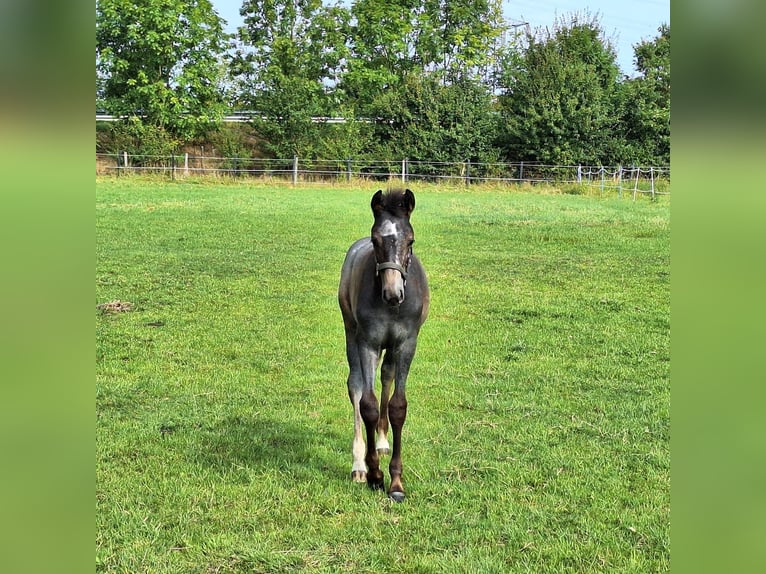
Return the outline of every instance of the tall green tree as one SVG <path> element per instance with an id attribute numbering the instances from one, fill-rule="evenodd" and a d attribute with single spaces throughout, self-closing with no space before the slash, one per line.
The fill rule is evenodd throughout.
<path id="1" fill-rule="evenodd" d="M 493 65 L 497 43 L 506 28 L 502 18 L 502 4 L 500 0 L 445 0 L 438 2 L 438 18 L 440 30 L 437 36 L 440 40 L 441 63 L 437 61 L 438 67 L 442 69 L 448 81 L 468 77 L 473 78 L 486 77 L 487 69 Z"/>
<path id="2" fill-rule="evenodd" d="M 239 30 L 239 45 L 232 60 L 232 71 L 237 81 L 238 105 L 257 111 L 262 117 L 255 120 L 256 127 L 268 143 L 269 151 L 279 157 L 289 157 L 295 154 L 308 158 L 315 154 L 320 128 L 312 122 L 312 117 L 332 115 L 335 102 L 328 94 L 338 78 L 340 66 L 348 54 L 346 43 L 348 19 L 348 10 L 339 6 L 324 6 L 321 0 L 245 0 L 240 11 L 246 24 Z"/>
<path id="3" fill-rule="evenodd" d="M 619 70 L 614 49 L 604 34 L 596 16 L 574 14 L 557 19 L 552 29 L 545 28 L 527 36 L 527 48 L 515 59 L 509 59 L 510 67 L 502 72 L 504 89 L 500 99 L 502 130 L 501 144 L 508 159 L 560 165 L 609 163 L 618 161 L 623 145 L 620 141 L 618 108 L 619 86 Z"/>
<path id="4" fill-rule="evenodd" d="M 658 28 L 658 36 L 651 40 L 638 43 L 634 47 L 634 63 L 640 75 L 625 82 L 622 123 L 630 161 L 636 163 L 669 164 L 670 160 L 670 25 L 664 24 Z"/>
<path id="5" fill-rule="evenodd" d="M 404 157 L 414 161 L 433 162 L 489 162 L 498 160 L 494 145 L 497 117 L 492 112 L 492 96 L 486 86 L 466 78 L 444 85 L 435 75 L 412 74 L 404 78 L 401 91 L 402 97 L 391 97 L 388 101 L 389 107 L 383 111 L 388 119 L 384 122 L 379 122 L 372 143 L 375 156 L 398 160 Z"/>
<path id="6" fill-rule="evenodd" d="M 500 0 L 356 0 L 351 4 L 352 26 L 352 54 L 344 77 L 343 86 L 349 95 L 363 102 L 371 101 L 381 91 L 400 85 L 409 74 L 434 76 L 444 83 L 467 77 L 478 78 L 492 65 L 496 47 L 505 28 L 502 20 Z"/>
<path id="7" fill-rule="evenodd" d="M 352 3 L 351 54 L 340 84 L 343 94 L 359 115 L 374 119 L 374 140 L 380 154 L 417 159 L 438 158 L 448 161 L 462 161 L 471 157 L 486 157 L 486 141 L 493 139 L 484 130 L 495 124 L 489 116 L 492 112 L 491 95 L 485 82 L 503 28 L 500 0 L 357 0 Z"/>
<path id="8" fill-rule="evenodd" d="M 132 125 L 151 126 L 179 138 L 192 138 L 217 124 L 225 110 L 221 86 L 225 71 L 221 58 L 226 48 L 228 36 L 223 31 L 224 21 L 218 16 L 209 0 L 98 0 L 96 7 L 96 43 L 98 100 L 111 114 L 133 116 Z"/>

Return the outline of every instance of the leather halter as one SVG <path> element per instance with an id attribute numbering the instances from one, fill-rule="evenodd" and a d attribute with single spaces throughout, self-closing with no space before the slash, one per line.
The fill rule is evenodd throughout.
<path id="1" fill-rule="evenodd" d="M 381 263 L 376 263 L 376 274 L 379 274 L 381 270 L 390 269 L 394 269 L 400 272 L 403 280 L 406 281 L 407 277 L 407 273 L 406 269 L 402 266 L 396 263 L 392 262 L 385 262 Z"/>

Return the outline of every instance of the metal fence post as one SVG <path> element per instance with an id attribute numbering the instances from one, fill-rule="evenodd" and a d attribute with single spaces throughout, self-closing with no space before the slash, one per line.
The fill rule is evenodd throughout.
<path id="1" fill-rule="evenodd" d="M 578 185 L 581 185 L 582 183 L 582 166 L 579 164 L 578 163 L 577 170 L 577 181 Z"/>
<path id="2" fill-rule="evenodd" d="M 292 184 L 295 185 L 297 184 L 298 176 L 298 157 L 296 154 L 293 159 L 292 181 Z"/>
<path id="3" fill-rule="evenodd" d="M 470 159 L 466 161 L 465 180 L 465 185 L 468 186 L 470 185 L 470 177 L 471 163 Z"/>
<path id="4" fill-rule="evenodd" d="M 346 163 L 347 170 L 346 173 L 346 181 L 349 182 L 351 181 L 352 162 L 351 158 L 347 158 Z"/>
<path id="5" fill-rule="evenodd" d="M 519 180 L 522 181 L 523 181 L 523 172 L 524 162 L 522 161 L 520 162 L 519 171 Z"/>
<path id="6" fill-rule="evenodd" d="M 601 175 L 601 179 L 600 192 L 602 196 L 603 194 L 605 182 L 604 180 L 605 178 L 605 169 L 602 165 L 600 168 Z"/>
<path id="7" fill-rule="evenodd" d="M 654 181 L 653 168 L 654 167 L 650 166 L 650 170 L 651 190 L 652 200 L 655 200 L 655 190 Z"/>
<path id="8" fill-rule="evenodd" d="M 184 176 L 188 176 L 189 166 L 189 156 L 188 152 L 185 153 L 184 162 Z"/>
<path id="9" fill-rule="evenodd" d="M 406 182 L 407 159 L 406 157 L 402 159 L 401 176 L 401 180 L 403 183 Z"/>
<path id="10" fill-rule="evenodd" d="M 621 198 L 622 196 L 622 167 L 620 164 L 618 167 L 618 197 Z"/>

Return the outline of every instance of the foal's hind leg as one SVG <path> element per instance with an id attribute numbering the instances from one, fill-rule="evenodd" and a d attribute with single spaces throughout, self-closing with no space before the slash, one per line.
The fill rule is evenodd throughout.
<path id="1" fill-rule="evenodd" d="M 353 481 L 363 483 L 367 481 L 367 468 L 365 462 L 366 447 L 363 435 L 363 422 L 360 409 L 361 391 L 352 390 L 352 385 L 349 383 L 349 395 L 354 411 L 354 436 L 352 444 L 352 456 L 353 458 L 351 476 Z"/>
<path id="2" fill-rule="evenodd" d="M 353 325 L 346 328 L 346 348 L 349 367 L 349 373 L 347 381 L 348 395 L 353 408 L 354 422 L 354 435 L 352 445 L 352 455 L 353 459 L 351 475 L 353 482 L 367 482 L 367 467 L 365 463 L 366 446 L 363 435 L 363 428 L 364 424 L 361 414 L 360 404 L 363 388 L 363 381 L 358 349 L 354 336 Z"/>
<path id="3" fill-rule="evenodd" d="M 388 455 L 390 452 L 390 446 L 387 437 L 389 426 L 388 406 L 395 374 L 395 365 L 392 358 L 393 354 L 387 351 L 381 368 L 381 379 L 382 387 L 380 405 L 380 412 L 377 427 L 376 450 L 381 455 Z"/>

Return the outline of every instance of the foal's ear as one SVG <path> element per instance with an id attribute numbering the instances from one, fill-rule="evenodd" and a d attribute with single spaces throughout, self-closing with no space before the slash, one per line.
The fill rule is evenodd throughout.
<path id="1" fill-rule="evenodd" d="M 383 196 L 383 190 L 378 190 L 373 196 L 371 202 L 371 207 L 374 215 L 376 216 L 380 214 L 383 210 L 383 204 L 382 200 Z"/>
<path id="2" fill-rule="evenodd" d="M 408 218 L 415 207 L 415 198 L 414 194 L 410 189 L 406 189 L 403 196 L 404 202 L 404 207 Z"/>

